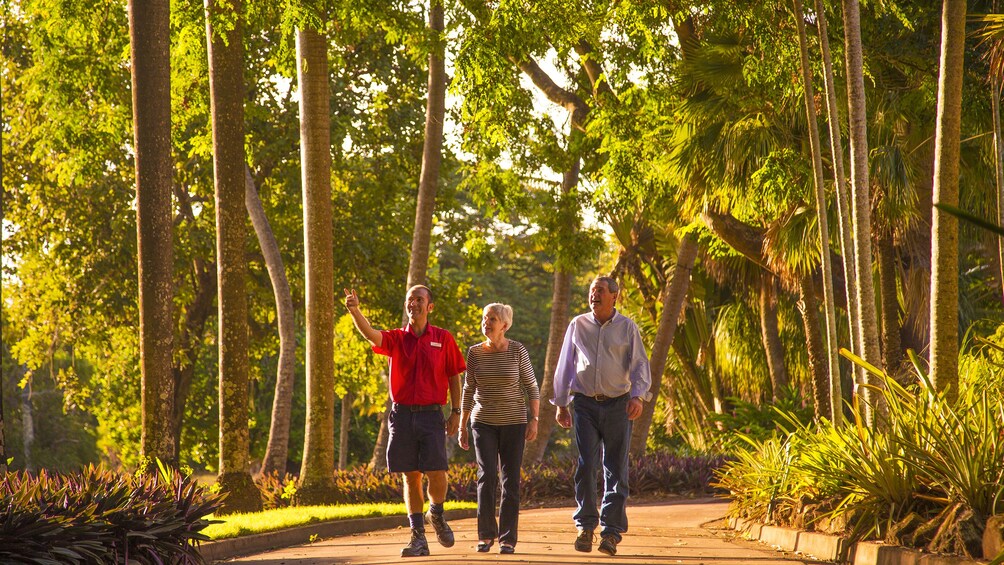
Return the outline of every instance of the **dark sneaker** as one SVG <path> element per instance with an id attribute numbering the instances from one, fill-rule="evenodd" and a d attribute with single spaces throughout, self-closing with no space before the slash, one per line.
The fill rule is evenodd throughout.
<path id="1" fill-rule="evenodd" d="M 594 538 L 593 530 L 580 529 L 574 544 L 575 551 L 586 552 L 591 552 Z"/>
<path id="2" fill-rule="evenodd" d="M 453 546 L 455 542 L 454 534 L 442 513 L 438 514 L 432 513 L 431 510 L 425 514 L 425 521 L 431 524 L 435 530 L 438 542 L 444 547 L 448 548 Z"/>
<path id="3" fill-rule="evenodd" d="M 515 550 L 514 546 L 507 543 L 500 543 L 499 554 L 514 554 Z"/>
<path id="4" fill-rule="evenodd" d="M 600 552 L 613 557 L 617 551 L 617 545 L 619 541 L 616 537 L 607 535 L 609 536 L 603 536 L 598 548 Z"/>
<path id="5" fill-rule="evenodd" d="M 430 554 L 428 545 L 424 531 L 420 531 L 412 529 L 412 535 L 409 544 L 401 549 L 401 556 L 406 557 L 427 556 Z"/>

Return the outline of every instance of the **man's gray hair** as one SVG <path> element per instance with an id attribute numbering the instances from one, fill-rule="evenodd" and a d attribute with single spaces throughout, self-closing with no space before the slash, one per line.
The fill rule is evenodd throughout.
<path id="1" fill-rule="evenodd" d="M 607 276 L 596 276 L 591 284 L 595 284 L 601 282 L 605 282 L 607 286 L 608 291 L 612 293 L 619 293 L 619 286 L 615 278 Z"/>
<path id="2" fill-rule="evenodd" d="M 507 329 L 512 328 L 513 312 L 512 306 L 500 303 L 491 303 L 484 307 L 483 312 L 485 315 L 489 312 L 495 313 L 503 324 L 505 324 Z"/>

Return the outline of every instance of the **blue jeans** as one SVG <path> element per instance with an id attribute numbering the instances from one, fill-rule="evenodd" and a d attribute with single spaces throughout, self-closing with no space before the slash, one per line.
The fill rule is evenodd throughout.
<path id="1" fill-rule="evenodd" d="M 632 422 L 627 418 L 626 407 L 631 395 L 626 395 L 601 402 L 585 395 L 574 394 L 574 433 L 580 456 L 574 478 L 577 509 L 573 517 L 578 528 L 594 531 L 598 524 L 601 528 L 601 536 L 612 535 L 619 541 L 622 533 L 628 530 L 626 503 L 629 494 L 628 473 L 628 456 L 632 426 Z M 601 461 L 603 472 L 603 495 L 601 509 L 597 513 L 597 474 Z"/>
<path id="2" fill-rule="evenodd" d="M 521 465 L 525 441 L 526 424 L 518 424 L 498 426 L 475 422 L 472 426 L 478 468 L 477 475 L 477 511 L 478 537 L 483 540 L 494 539 L 497 535 L 499 542 L 515 546 L 518 540 L 518 524 L 520 500 Z M 501 499 L 497 524 L 495 517 L 498 477 L 501 468 Z"/>

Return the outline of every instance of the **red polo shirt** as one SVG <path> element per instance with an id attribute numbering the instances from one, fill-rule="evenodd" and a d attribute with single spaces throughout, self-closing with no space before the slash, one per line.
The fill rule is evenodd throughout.
<path id="1" fill-rule="evenodd" d="M 375 353 L 390 357 L 390 389 L 392 401 L 401 404 L 425 405 L 446 403 L 450 377 L 466 370 L 465 360 L 451 334 L 442 328 L 429 325 L 421 336 L 415 337 L 410 323 L 405 329 L 381 330 L 382 340 L 381 346 L 372 348 Z"/>

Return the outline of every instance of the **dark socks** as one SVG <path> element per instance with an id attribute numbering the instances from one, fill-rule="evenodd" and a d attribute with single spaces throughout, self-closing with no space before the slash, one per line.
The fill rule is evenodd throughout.
<path id="1" fill-rule="evenodd" d="M 439 515 L 444 512 L 444 505 L 441 503 L 434 503 L 430 501 L 430 513 Z"/>
<path id="2" fill-rule="evenodd" d="M 415 513 L 409 514 L 409 520 L 411 529 L 420 532 L 424 532 L 424 520 L 423 515 L 420 511 L 419 513 Z"/>

